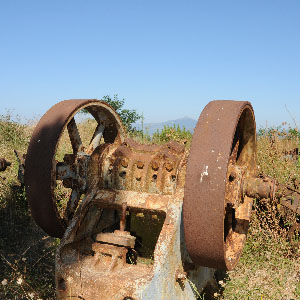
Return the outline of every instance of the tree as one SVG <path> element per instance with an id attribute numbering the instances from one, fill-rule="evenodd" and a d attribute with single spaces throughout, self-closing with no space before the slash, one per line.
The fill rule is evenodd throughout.
<path id="1" fill-rule="evenodd" d="M 142 115 L 138 114 L 135 110 L 131 110 L 125 109 L 123 108 L 125 101 L 124 97 L 122 100 L 118 99 L 118 95 L 116 93 L 113 98 L 112 100 L 109 95 L 103 96 L 102 100 L 108 103 L 119 115 L 121 119 L 124 126 L 125 126 L 127 130 L 131 132 L 136 130 L 133 126 L 133 125 L 137 120 L 141 119 Z"/>
<path id="2" fill-rule="evenodd" d="M 142 115 L 138 114 L 135 110 L 131 110 L 125 109 L 123 108 L 125 101 L 124 97 L 122 100 L 119 99 L 117 94 L 115 94 L 112 100 L 109 95 L 103 96 L 102 100 L 109 104 L 119 115 L 121 119 L 123 124 L 127 130 L 127 131 L 132 132 L 138 132 L 133 126 L 134 123 L 138 120 L 142 118 Z M 80 112 L 84 113 L 88 113 L 88 111 L 84 109 Z"/>

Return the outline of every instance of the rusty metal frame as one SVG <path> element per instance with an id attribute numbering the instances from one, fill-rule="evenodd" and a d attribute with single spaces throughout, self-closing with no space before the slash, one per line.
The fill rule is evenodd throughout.
<path id="1" fill-rule="evenodd" d="M 198 266 L 192 263 L 184 244 L 184 238 L 182 216 L 182 206 L 183 190 L 182 188 L 172 195 L 159 195 L 121 190 L 108 190 L 94 191 L 88 196 L 83 205 L 77 212 L 66 232 L 57 251 L 56 260 L 56 284 L 58 288 L 57 295 L 59 299 L 68 299 L 68 297 L 80 297 L 88 300 L 97 299 L 106 300 L 141 299 L 145 300 L 162 299 L 197 299 L 196 291 L 201 292 L 208 283 L 213 281 L 214 269 Z M 111 208 L 120 209 L 125 200 L 130 211 L 136 211 L 143 210 L 158 214 L 165 213 L 166 218 L 154 251 L 154 265 L 126 265 L 120 270 L 107 270 L 99 269 L 97 264 L 98 256 L 87 256 L 83 259 L 76 259 L 76 247 L 80 248 L 84 243 L 84 237 L 78 237 L 79 228 L 83 226 L 85 217 L 90 207 L 95 204 L 103 208 Z M 92 247 L 97 252 L 101 249 Z"/>

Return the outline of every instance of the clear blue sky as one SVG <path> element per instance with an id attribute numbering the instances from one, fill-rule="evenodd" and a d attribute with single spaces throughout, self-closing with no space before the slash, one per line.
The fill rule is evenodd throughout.
<path id="1" fill-rule="evenodd" d="M 117 94 L 126 99 L 126 107 L 145 114 L 145 122 L 158 122 L 187 116 L 197 119 L 205 104 L 214 99 L 250 100 L 254 107 L 258 125 L 264 125 L 267 119 L 269 124 L 279 125 L 283 121 L 293 122 L 284 105 L 300 123 L 300 1 L 254 0 L 159 1 L 133 0 L 80 1 L 2 0 L 0 6 L 0 113 L 4 113 L 6 107 L 27 118 L 43 114 L 48 108 L 60 100 L 74 98 L 99 98 L 107 94 Z"/>

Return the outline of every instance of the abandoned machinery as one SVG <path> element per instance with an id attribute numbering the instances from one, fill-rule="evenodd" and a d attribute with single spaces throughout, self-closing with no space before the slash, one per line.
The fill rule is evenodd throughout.
<path id="1" fill-rule="evenodd" d="M 116 112 L 106 102 L 95 100 L 67 100 L 54 105 L 41 119 L 36 127 L 30 142 L 25 163 L 25 186 L 33 217 L 38 225 L 51 236 L 62 238 L 56 254 L 56 286 L 58 299 L 112 300 L 165 299 L 196 299 L 198 293 L 212 280 L 215 269 L 233 269 L 238 261 L 245 243 L 254 198 L 269 198 L 274 196 L 274 185 L 272 181 L 257 177 L 256 162 L 256 132 L 254 114 L 251 103 L 240 101 L 212 101 L 203 109 L 194 132 L 190 152 L 186 151 L 184 145 L 173 142 L 162 145 L 143 145 L 127 137 Z M 83 108 L 96 120 L 97 126 L 89 144 L 84 146 L 74 116 Z M 73 153 L 68 153 L 59 161 L 56 151 L 65 128 L 69 136 Z M 65 206 L 56 192 L 58 185 L 67 189 L 71 195 Z"/>
<path id="2" fill-rule="evenodd" d="M 288 233 L 288 238 L 292 245 L 298 247 L 300 246 L 300 242 L 299 238 L 300 234 L 300 218 L 299 220 L 300 212 L 300 193 L 299 189 L 300 185 L 300 182 L 294 182 L 294 187 L 279 185 L 276 188 L 277 192 L 276 197 L 280 199 L 278 204 L 280 213 L 283 218 L 291 223 Z"/>

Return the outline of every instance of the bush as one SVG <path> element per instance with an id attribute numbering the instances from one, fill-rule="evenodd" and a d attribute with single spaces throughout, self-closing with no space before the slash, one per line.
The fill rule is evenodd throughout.
<path id="1" fill-rule="evenodd" d="M 163 126 L 165 127 L 161 131 L 157 130 L 153 135 L 152 140 L 154 143 L 166 143 L 172 140 L 176 141 L 177 142 L 187 144 L 189 145 L 191 141 L 192 137 L 192 133 L 191 132 L 186 130 L 183 126 L 182 130 L 179 125 L 177 125 L 172 126 Z"/>
<path id="2" fill-rule="evenodd" d="M 129 132 L 136 131 L 134 127 L 133 126 L 134 123 L 140 119 L 141 119 L 142 115 L 138 114 L 135 110 L 124 109 L 123 107 L 125 102 L 125 99 L 120 100 L 117 94 L 115 94 L 113 98 L 113 100 L 109 95 L 103 96 L 102 100 L 108 103 L 119 115 L 121 119 L 123 124 L 127 130 Z M 84 113 L 89 113 L 84 109 L 81 111 Z"/>

